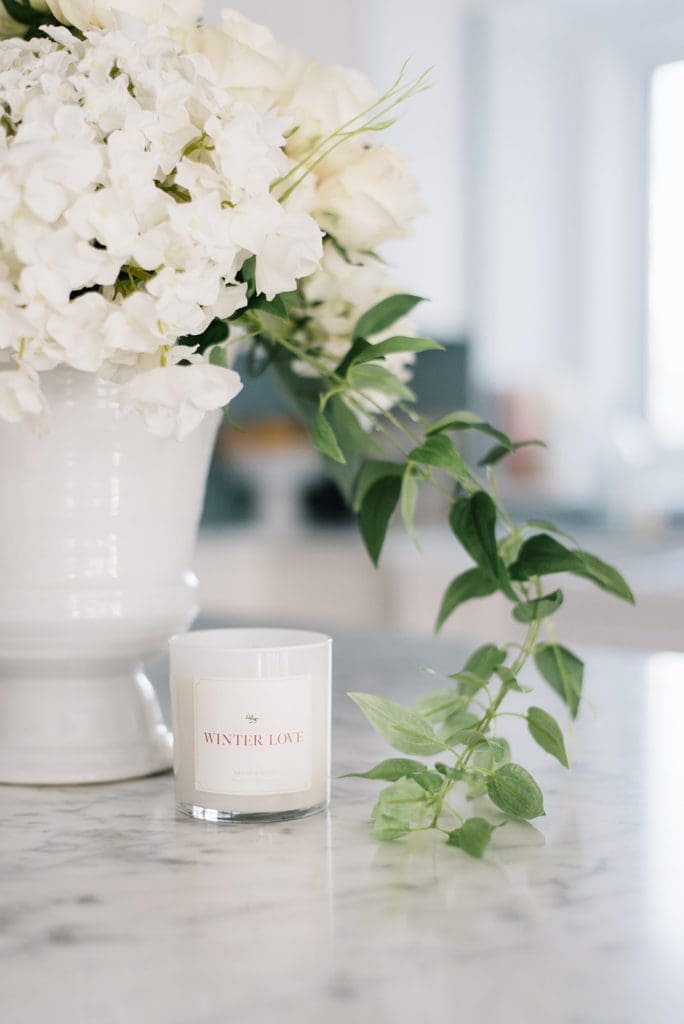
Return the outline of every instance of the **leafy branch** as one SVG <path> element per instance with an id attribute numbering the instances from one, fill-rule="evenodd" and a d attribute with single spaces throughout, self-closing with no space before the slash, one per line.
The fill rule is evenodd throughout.
<path id="1" fill-rule="evenodd" d="M 360 531 L 372 562 L 379 563 L 391 518 L 399 510 L 409 534 L 415 537 L 415 515 L 422 488 L 435 487 L 444 498 L 451 533 L 473 563 L 448 584 L 436 617 L 436 631 L 466 602 L 499 593 L 508 602 L 513 620 L 527 627 L 522 643 L 486 644 L 475 650 L 460 669 L 445 678 L 446 686 L 425 694 L 410 708 L 365 692 L 349 694 L 371 724 L 398 754 L 355 776 L 385 782 L 373 810 L 373 835 L 380 840 L 395 839 L 416 831 L 432 830 L 444 835 L 448 844 L 481 858 L 496 828 L 511 819 L 531 820 L 545 814 L 542 791 L 528 770 L 511 759 L 511 746 L 498 732 L 502 717 L 521 716 L 536 744 L 567 768 L 569 763 L 562 731 L 553 715 L 533 704 L 523 713 L 502 710 L 509 695 L 530 692 L 519 680 L 530 661 L 575 719 L 581 702 L 584 666 L 580 658 L 556 640 L 551 621 L 563 602 L 563 591 L 546 579 L 563 572 L 581 577 L 614 596 L 633 603 L 632 592 L 618 571 L 570 541 L 550 523 L 533 519 L 518 525 L 502 504 L 496 488 L 495 465 L 530 441 L 515 441 L 477 415 L 460 409 L 430 423 L 412 408 L 413 396 L 384 364 L 388 355 L 440 348 L 433 340 L 385 334 L 421 300 L 412 295 L 394 295 L 365 312 L 355 324 L 349 352 L 334 368 L 292 330 L 296 305 L 283 296 L 271 303 L 253 301 L 236 319 L 240 330 L 248 333 L 276 371 L 309 427 L 313 441 L 358 516 Z M 467 464 L 452 435 L 473 431 L 490 438 L 494 444 L 475 469 Z M 492 821 L 479 815 L 465 816 L 451 802 L 455 795 L 471 800 L 485 796 L 500 814 Z M 314 370 L 317 378 L 299 376 L 292 365 L 300 363 Z M 383 332 L 385 339 L 373 345 L 372 337 Z M 370 419 L 373 431 L 361 425 Z"/>

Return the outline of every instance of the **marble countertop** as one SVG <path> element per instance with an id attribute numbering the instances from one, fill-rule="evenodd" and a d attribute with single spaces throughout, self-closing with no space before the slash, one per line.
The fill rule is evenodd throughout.
<path id="1" fill-rule="evenodd" d="M 249 1024 L 253 1022 L 391 1022 L 430 1018 L 508 1024 L 676 1024 L 684 1019 L 684 901 L 682 897 L 684 658 L 678 655 L 639 656 L 598 650 L 589 653 L 586 705 L 568 741 L 574 769 L 568 773 L 520 734 L 515 736 L 516 757 L 533 770 L 545 790 L 547 815 L 538 827 L 514 826 L 499 831 L 484 861 L 475 861 L 424 836 L 381 846 L 371 840 L 366 819 L 377 784 L 356 780 L 335 780 L 331 813 L 289 823 L 244 826 L 201 823 L 176 815 L 170 775 L 113 785 L 64 788 L 0 788 L 0 1018 L 4 1024 Z M 421 664 L 452 672 L 460 664 L 447 646 L 393 639 L 375 641 L 351 636 L 335 641 L 334 777 L 385 757 L 385 750 L 344 695 L 345 689 L 369 689 L 410 698 L 426 685 Z M 552 692 L 541 702 L 557 712 Z"/>

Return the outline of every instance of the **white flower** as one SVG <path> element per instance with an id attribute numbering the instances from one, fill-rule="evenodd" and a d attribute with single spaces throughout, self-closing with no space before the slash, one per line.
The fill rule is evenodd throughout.
<path id="1" fill-rule="evenodd" d="M 186 366 L 177 365 L 161 367 L 139 374 L 121 388 L 120 399 L 124 409 L 134 409 L 142 415 L 148 428 L 154 435 L 182 440 L 199 425 L 207 412 L 227 405 L 242 389 L 242 383 L 236 371 L 205 363 Z"/>
<path id="2" fill-rule="evenodd" d="M 257 256 L 256 265 L 256 290 L 271 300 L 275 295 L 292 291 L 300 277 L 305 277 L 317 269 L 322 255 L 322 235 L 311 218 L 304 214 L 285 211 L 279 225 L 266 239 Z"/>
<path id="3" fill-rule="evenodd" d="M 166 334 L 157 316 L 157 304 L 152 296 L 142 291 L 136 291 L 123 299 L 110 311 L 105 328 L 106 342 L 109 358 L 116 359 L 117 353 L 157 353 L 162 345 L 172 344 L 173 340 L 171 336 Z"/>
<path id="4" fill-rule="evenodd" d="M 424 209 L 417 186 L 410 174 L 405 157 L 388 144 L 377 147 L 359 149 L 354 160 L 340 169 L 338 173 L 323 180 L 318 189 L 318 206 L 316 217 L 319 223 L 345 247 L 354 252 L 372 251 L 384 242 L 407 237 L 411 234 L 415 217 Z"/>
<path id="5" fill-rule="evenodd" d="M 284 121 L 275 113 L 262 114 L 221 86 L 205 56 L 185 53 L 164 27 L 143 24 L 161 12 L 189 10 L 188 5 L 142 2 L 142 22 L 125 16 L 135 8 L 131 0 L 118 0 L 112 5 L 76 0 L 60 0 L 59 16 L 80 27 L 95 23 L 112 26 L 77 36 L 63 26 L 45 28 L 47 38 L 0 42 L 0 90 L 4 99 L 0 127 L 0 363 L 21 362 L 26 373 L 44 372 L 63 364 L 133 382 L 136 376 L 194 389 L 182 402 L 181 433 L 200 415 L 208 396 L 227 393 L 222 369 L 205 367 L 202 356 L 176 341 L 203 332 L 215 318 L 226 319 L 247 304 L 247 288 L 239 272 L 251 254 L 257 255 L 259 285 L 271 298 L 277 290 L 289 290 L 318 264 L 322 235 L 313 218 L 293 208 L 286 210 L 271 193 L 271 183 L 290 166 L 284 151 Z M 29 394 L 32 377 L 11 377 L 13 390 Z M 170 371 L 182 359 L 199 368 L 178 376 Z M 151 417 L 156 424 L 169 415 L 167 402 Z M 156 368 L 166 373 L 148 377 Z"/>
<path id="6" fill-rule="evenodd" d="M 295 129 L 288 138 L 287 153 L 296 159 L 304 156 L 316 145 L 375 104 L 379 97 L 376 89 L 367 77 L 357 70 L 336 66 L 324 66 L 314 60 L 304 61 L 300 59 L 296 74 L 292 76 L 292 82 L 280 100 L 279 111 L 292 119 Z M 344 143 L 319 166 L 319 173 L 345 165 L 348 159 L 350 143 Z M 351 127 L 360 127 L 364 119 L 358 119 Z"/>
<path id="7" fill-rule="evenodd" d="M 39 428 L 43 425 L 46 415 L 46 404 L 40 388 L 39 375 L 25 366 L 8 370 L 0 370 L 0 419 L 13 423 L 17 423 L 23 420 L 28 420 L 34 427 Z"/>
<path id="8" fill-rule="evenodd" d="M 55 362 L 63 362 L 76 369 L 91 372 L 97 371 L 102 364 L 104 347 L 104 328 L 109 309 L 108 303 L 99 293 L 90 292 L 80 296 L 69 302 L 58 312 L 51 313 L 47 319 L 47 330 L 51 338 L 59 347 L 59 357 Z"/>
<path id="9" fill-rule="evenodd" d="M 82 30 L 93 28 L 115 28 L 118 23 L 118 15 L 129 15 L 151 24 L 164 24 L 168 26 L 188 26 L 198 21 L 202 11 L 202 0 L 46 0 L 47 5 L 58 20 L 67 25 L 72 25 Z"/>
<path id="10" fill-rule="evenodd" d="M 222 85 L 227 88 L 234 97 L 244 100 L 262 114 L 277 105 L 285 87 L 291 59 L 286 49 L 278 43 L 268 28 L 252 22 L 241 14 L 231 9 L 222 9 L 219 27 L 202 27 L 191 30 L 181 36 L 184 45 L 187 49 L 204 54 L 212 64 Z"/>

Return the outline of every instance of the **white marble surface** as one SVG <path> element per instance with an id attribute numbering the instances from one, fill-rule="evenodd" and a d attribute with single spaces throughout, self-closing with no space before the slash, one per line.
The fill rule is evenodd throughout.
<path id="1" fill-rule="evenodd" d="M 124 784 L 71 788 L 0 788 L 2 831 L 0 841 L 0 1020 L 5 1024 L 249 1024 L 253 1022 L 389 1022 L 432 1019 L 518 1024 L 677 1024 L 684 1019 L 684 900 L 682 896 L 684 657 L 589 652 L 586 705 L 569 743 L 575 766 L 569 774 L 520 735 L 515 754 L 537 774 L 546 792 L 547 816 L 537 829 L 518 826 L 500 831 L 483 863 L 426 839 L 379 846 L 370 840 L 366 820 L 376 783 L 337 780 L 330 815 L 266 826 L 222 826 L 192 821 L 175 815 L 170 775 Z M 347 638 L 336 642 L 334 773 L 370 764 L 385 751 L 343 695 L 346 689 L 381 689 L 388 694 L 417 694 L 427 680 L 415 669 L 437 655 L 432 644 Z M 455 669 L 447 648 L 440 648 L 436 668 Z"/>

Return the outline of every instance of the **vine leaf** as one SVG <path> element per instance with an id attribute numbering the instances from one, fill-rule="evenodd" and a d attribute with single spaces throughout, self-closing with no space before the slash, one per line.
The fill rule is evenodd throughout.
<path id="1" fill-rule="evenodd" d="M 561 605 L 563 601 L 563 595 L 562 590 L 558 589 L 548 594 L 516 605 L 513 609 L 513 616 L 518 622 L 527 624 L 531 622 L 535 619 L 542 619 L 555 613 Z"/>
<path id="2" fill-rule="evenodd" d="M 335 434 L 332 428 L 326 419 L 322 411 L 318 410 L 312 426 L 312 439 L 315 446 L 321 453 L 336 462 L 346 464 L 346 459 L 340 447 Z"/>
<path id="3" fill-rule="evenodd" d="M 379 479 L 372 484 L 366 493 L 361 504 L 359 515 L 359 524 L 362 536 L 370 557 L 376 567 L 377 567 L 384 543 L 389 523 L 398 503 L 402 485 L 400 477 L 392 476 L 387 476 Z"/>
<path id="4" fill-rule="evenodd" d="M 413 776 L 419 772 L 424 772 L 428 770 L 427 766 L 415 760 L 402 758 L 390 758 L 384 760 L 364 773 L 356 772 L 347 773 L 344 777 L 352 777 L 393 782 Z"/>
<path id="5" fill-rule="evenodd" d="M 474 430 L 487 435 L 495 439 L 508 450 L 514 450 L 514 444 L 506 434 L 494 427 L 482 418 L 466 410 L 460 410 L 444 416 L 429 427 L 427 431 L 428 436 L 448 431 Z"/>
<path id="6" fill-rule="evenodd" d="M 409 455 L 411 461 L 430 465 L 444 470 L 460 482 L 465 482 L 468 478 L 468 471 L 463 459 L 449 438 L 441 434 L 428 438 L 420 445 L 413 449 Z"/>
<path id="7" fill-rule="evenodd" d="M 569 764 L 562 732 L 556 720 L 549 714 L 541 708 L 532 706 L 528 709 L 527 716 L 528 730 L 540 747 L 553 756 L 565 767 L 569 767 Z"/>
<path id="8" fill-rule="evenodd" d="M 503 765 L 487 778 L 487 791 L 492 802 L 508 815 L 515 818 L 530 820 L 545 814 L 542 793 L 538 785 L 528 771 L 520 765 L 511 762 Z"/>
<path id="9" fill-rule="evenodd" d="M 405 467 L 403 463 L 380 460 L 372 460 L 365 462 L 358 476 L 354 490 L 353 510 L 358 513 L 360 509 L 366 494 L 372 485 L 377 481 L 383 478 L 396 476 L 401 477 L 404 472 Z"/>
<path id="10" fill-rule="evenodd" d="M 358 338 L 366 339 L 392 326 L 396 321 L 410 313 L 414 307 L 424 300 L 420 297 L 408 294 L 396 294 L 380 301 L 361 316 L 355 325 L 353 335 L 354 341 Z"/>
<path id="11" fill-rule="evenodd" d="M 614 568 L 588 552 L 569 549 L 547 533 L 534 535 L 523 543 L 516 561 L 509 569 L 510 577 L 515 580 L 526 580 L 533 576 L 541 576 L 566 571 L 589 580 L 602 589 L 630 603 L 634 604 L 634 595 L 621 574 Z"/>
<path id="12" fill-rule="evenodd" d="M 461 827 L 450 832 L 447 841 L 447 845 L 458 847 L 470 856 L 478 859 L 482 857 L 496 828 L 481 817 L 473 817 L 466 820 Z"/>
<path id="13" fill-rule="evenodd" d="M 512 443 L 509 445 L 498 445 L 494 446 L 478 461 L 478 465 L 482 467 L 495 465 L 507 456 L 516 452 L 525 447 L 534 446 L 546 448 L 545 442 L 536 439 Z"/>
<path id="14" fill-rule="evenodd" d="M 374 695 L 356 692 L 347 694 L 359 707 L 371 724 L 392 747 L 402 753 L 411 755 L 426 756 L 438 753 L 446 749 L 446 745 L 440 740 L 427 720 L 396 703 Z"/>
<path id="15" fill-rule="evenodd" d="M 495 589 L 500 589 L 510 598 L 518 600 L 511 586 L 507 570 L 499 554 L 496 539 L 496 508 L 490 496 L 485 491 L 478 491 L 470 497 L 460 499 L 453 504 L 450 515 L 450 527 L 464 548 L 484 573 L 489 575 L 495 584 Z"/>
<path id="16" fill-rule="evenodd" d="M 557 643 L 543 643 L 537 645 L 534 651 L 534 659 L 537 669 L 545 680 L 560 696 L 567 706 L 573 719 L 577 718 L 582 693 L 584 669 L 584 663 L 567 648 Z"/>
<path id="17" fill-rule="evenodd" d="M 431 339 L 419 337 L 396 336 L 376 343 L 368 344 L 359 352 L 353 360 L 353 364 L 358 364 L 382 359 L 389 355 L 400 353 L 418 353 L 431 350 L 443 351 L 445 347 Z"/>
<path id="18" fill-rule="evenodd" d="M 443 596 L 435 626 L 435 632 L 439 632 L 444 623 L 458 606 L 471 599 L 484 597 L 492 594 L 498 589 L 497 582 L 490 575 L 479 568 L 472 568 L 464 572 L 451 581 Z"/>

